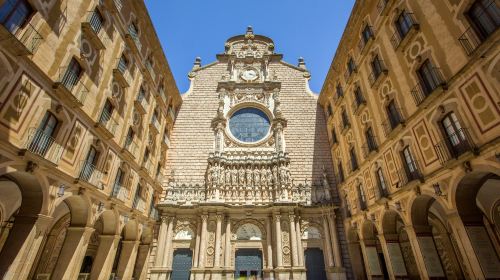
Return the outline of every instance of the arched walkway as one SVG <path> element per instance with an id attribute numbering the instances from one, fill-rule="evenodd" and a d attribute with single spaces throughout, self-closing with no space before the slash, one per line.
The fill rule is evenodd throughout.
<path id="1" fill-rule="evenodd" d="M 349 255 L 351 258 L 351 263 L 353 267 L 353 271 L 356 279 L 366 279 L 366 271 L 365 273 L 366 268 L 364 264 L 362 250 L 358 234 L 356 229 L 351 228 L 347 232 L 347 239 L 348 243 Z"/>
<path id="2" fill-rule="evenodd" d="M 366 273 L 369 279 L 389 279 L 389 274 L 387 269 L 388 265 L 385 254 L 383 250 L 382 245 L 378 237 L 379 236 L 378 231 L 375 226 L 371 221 L 365 221 L 361 227 L 361 232 L 362 238 L 360 241 L 361 248 L 363 253 L 363 257 L 366 269 Z"/>

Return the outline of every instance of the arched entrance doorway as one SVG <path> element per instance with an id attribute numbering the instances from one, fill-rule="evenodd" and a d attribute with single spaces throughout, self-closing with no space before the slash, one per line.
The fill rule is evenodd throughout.
<path id="1" fill-rule="evenodd" d="M 235 262 L 235 279 L 246 280 L 256 280 L 262 278 L 262 270 L 263 266 L 262 257 L 262 252 L 258 249 L 239 249 L 236 251 Z"/>
<path id="2" fill-rule="evenodd" d="M 494 208 L 499 204 L 500 198 L 500 176 L 487 172 L 471 172 L 461 179 L 457 187 L 455 197 L 458 213 L 465 229 L 466 234 L 475 255 L 469 256 L 471 263 L 479 263 L 480 271 L 472 264 L 472 268 L 477 277 L 481 277 L 485 279 L 500 279 L 500 235 L 499 226 L 495 217 L 498 213 L 498 209 Z"/>
<path id="3" fill-rule="evenodd" d="M 432 197 L 425 195 L 420 195 L 414 201 L 411 208 L 411 213 L 412 221 L 426 268 L 428 276 L 433 279 L 443 278 L 452 279 L 464 279 L 464 275 L 462 271 L 460 263 L 461 257 L 460 253 L 456 249 L 457 247 L 455 239 L 448 227 L 449 226 L 444 217 L 446 217 L 445 211 L 441 205 Z"/>

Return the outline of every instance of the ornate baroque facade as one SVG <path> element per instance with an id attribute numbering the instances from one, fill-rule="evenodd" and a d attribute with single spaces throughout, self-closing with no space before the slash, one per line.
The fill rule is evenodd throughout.
<path id="1" fill-rule="evenodd" d="M 500 48 L 499 39 L 500 13 L 499 2 L 486 0 L 404 1 L 381 0 L 377 1 L 357 1 L 320 95 L 320 101 L 327 117 L 332 156 L 345 215 L 345 224 L 351 260 L 356 279 L 498 279 L 500 275 L 500 211 L 500 94 L 499 90 Z"/>
<path id="2" fill-rule="evenodd" d="M 110 279 L 111 274 L 120 279 L 145 279 L 147 272 L 147 260 L 157 218 L 153 205 L 161 192 L 161 173 L 169 145 L 168 138 L 181 99 L 163 53 L 158 51 L 161 47 L 142 1 L 39 1 L 1 0 L 0 6 L 0 279 Z"/>
<path id="3" fill-rule="evenodd" d="M 311 279 L 345 279 L 351 272 L 346 248 L 339 242 L 345 239 L 340 216 L 336 216 L 338 201 L 323 114 L 316 97 L 308 88 L 310 75 L 301 58 L 297 67 L 282 61 L 282 55 L 276 53 L 273 41 L 266 37 L 254 34 L 250 26 L 245 34 L 227 39 L 224 53 L 217 55 L 217 61 L 203 66 L 198 58 L 190 74 L 191 88 L 184 96 L 171 139 L 172 145 L 167 162 L 168 182 L 158 205 L 162 218 L 151 270 L 151 279 L 187 279 L 190 271 L 192 279 L 245 279 L 249 277 L 262 277 L 266 279 L 305 279 L 308 268 Z"/>

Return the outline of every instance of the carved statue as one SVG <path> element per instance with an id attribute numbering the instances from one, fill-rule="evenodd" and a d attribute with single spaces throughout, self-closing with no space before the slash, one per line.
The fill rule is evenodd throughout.
<path id="1" fill-rule="evenodd" d="M 230 185 L 231 177 L 230 170 L 227 166 L 224 170 L 225 176 L 225 185 Z"/>
<path id="2" fill-rule="evenodd" d="M 250 164 L 247 168 L 246 173 L 246 180 L 247 186 L 251 186 L 253 183 L 253 178 L 252 178 L 253 176 L 251 167 Z"/>
<path id="3" fill-rule="evenodd" d="M 257 165 L 253 171 L 253 175 L 256 188 L 257 187 L 259 187 L 261 183 L 261 179 L 259 167 Z"/>
<path id="4" fill-rule="evenodd" d="M 265 166 L 262 166 L 260 170 L 260 178 L 263 185 L 267 185 L 268 181 L 267 183 L 267 174 Z"/>
<path id="5" fill-rule="evenodd" d="M 268 187 L 271 187 L 273 184 L 273 176 L 272 172 L 270 168 L 266 168 L 265 173 L 266 171 L 266 175 L 267 183 Z"/>
<path id="6" fill-rule="evenodd" d="M 278 172 L 277 166 L 274 166 L 272 170 L 273 181 L 274 182 L 272 183 L 277 185 L 279 183 L 278 178 L 279 175 Z"/>
<path id="7" fill-rule="evenodd" d="M 237 178 L 238 180 L 238 175 L 236 167 L 234 167 L 230 169 L 231 177 L 231 184 L 233 185 L 237 185 L 238 183 Z"/>
<path id="8" fill-rule="evenodd" d="M 245 171 L 243 166 L 241 166 L 238 172 L 238 177 L 239 185 L 242 186 L 245 184 Z"/>

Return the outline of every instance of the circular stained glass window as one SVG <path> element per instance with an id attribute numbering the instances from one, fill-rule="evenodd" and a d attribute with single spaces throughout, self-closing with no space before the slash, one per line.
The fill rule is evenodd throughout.
<path id="1" fill-rule="evenodd" d="M 265 113 L 258 109 L 254 108 L 244 108 L 235 112 L 231 117 L 229 123 L 229 128 L 233 136 L 239 140 L 243 142 L 256 142 L 263 139 L 268 133 L 270 127 L 270 123 L 269 119 Z"/>

